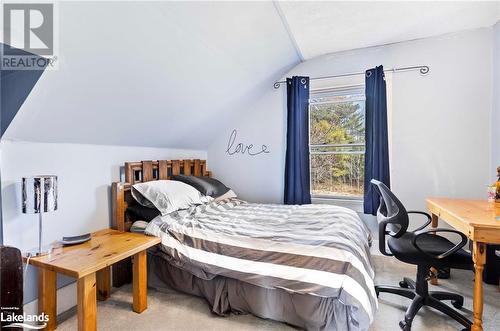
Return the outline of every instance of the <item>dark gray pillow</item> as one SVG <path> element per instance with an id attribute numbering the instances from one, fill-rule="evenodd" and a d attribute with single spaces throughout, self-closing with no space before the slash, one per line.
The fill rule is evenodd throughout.
<path id="1" fill-rule="evenodd" d="M 133 220 L 142 220 L 148 222 L 155 218 L 157 216 L 161 214 L 159 210 L 155 208 L 146 207 L 139 204 L 134 204 L 129 206 L 128 206 L 126 211 L 128 215 L 130 215 Z"/>
<path id="2" fill-rule="evenodd" d="M 197 176 L 175 175 L 177 176 L 172 176 L 172 180 L 180 181 L 193 187 L 202 193 L 202 194 L 216 198 L 228 192 L 231 189 L 229 188 L 219 181 L 213 178 L 202 176 Z"/>

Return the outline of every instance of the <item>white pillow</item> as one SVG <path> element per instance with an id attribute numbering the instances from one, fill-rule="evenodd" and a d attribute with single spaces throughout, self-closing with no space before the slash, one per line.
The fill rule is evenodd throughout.
<path id="1" fill-rule="evenodd" d="M 237 196 L 234 191 L 230 189 L 229 191 L 222 195 L 214 199 L 216 200 L 213 200 L 217 202 L 219 201 L 232 198 L 236 198 Z"/>
<path id="2" fill-rule="evenodd" d="M 202 204 L 213 200 L 208 197 L 204 196 L 197 190 L 191 186 L 179 181 L 165 180 L 157 180 L 133 185 L 131 190 L 132 196 L 136 199 L 138 203 L 147 207 L 155 207 L 160 211 L 162 215 L 165 215 L 180 209 L 186 209 L 194 205 Z"/>

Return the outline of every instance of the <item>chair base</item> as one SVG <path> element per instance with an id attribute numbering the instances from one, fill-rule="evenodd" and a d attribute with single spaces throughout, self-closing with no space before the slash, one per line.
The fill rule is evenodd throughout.
<path id="1" fill-rule="evenodd" d="M 462 296 L 454 293 L 439 291 L 428 291 L 427 277 L 429 271 L 429 267 L 418 266 L 417 273 L 417 280 L 416 282 L 406 277 L 399 283 L 400 287 L 388 286 L 375 286 L 377 296 L 381 293 L 390 293 L 405 297 L 412 300 L 412 301 L 405 314 L 404 320 L 400 321 L 399 325 L 403 331 L 407 331 L 411 330 L 411 325 L 417 313 L 424 305 L 435 309 L 451 317 L 464 326 L 466 330 L 470 330 L 472 322 L 453 308 L 442 302 L 450 300 L 453 306 L 458 309 L 462 309 L 464 300 Z"/>

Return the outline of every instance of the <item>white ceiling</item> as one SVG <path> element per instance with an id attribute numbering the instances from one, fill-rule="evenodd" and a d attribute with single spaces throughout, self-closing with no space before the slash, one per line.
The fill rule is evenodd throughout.
<path id="1" fill-rule="evenodd" d="M 329 53 L 392 43 L 433 36 L 458 31 L 494 25 L 500 18 L 500 1 L 483 2 L 479 1 L 467 1 L 463 2 L 451 1 L 408 1 L 388 2 L 368 1 L 311 2 L 301 1 L 295 2 L 287 1 L 277 3 L 285 19 L 289 29 L 304 59 L 309 59 L 321 55 Z"/>
<path id="2" fill-rule="evenodd" d="M 482 3 L 460 2 L 256 2 L 59 2 L 59 70 L 45 72 L 6 132 L 4 138 L 33 141 L 191 148 L 206 148 L 228 124 L 229 118 L 236 118 L 261 96 L 272 88 L 272 82 L 280 78 L 301 60 L 331 52 L 389 43 L 494 24 L 498 17 L 499 2 Z"/>

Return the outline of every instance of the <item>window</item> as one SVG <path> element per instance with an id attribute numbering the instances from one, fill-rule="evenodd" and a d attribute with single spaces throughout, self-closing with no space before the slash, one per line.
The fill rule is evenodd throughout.
<path id="1" fill-rule="evenodd" d="M 364 187 L 365 124 L 365 103 L 364 86 L 359 85 L 352 87 L 315 90 L 311 91 L 309 106 L 310 127 L 309 132 L 310 136 L 311 190 L 311 196 L 319 198 L 362 199 Z"/>

